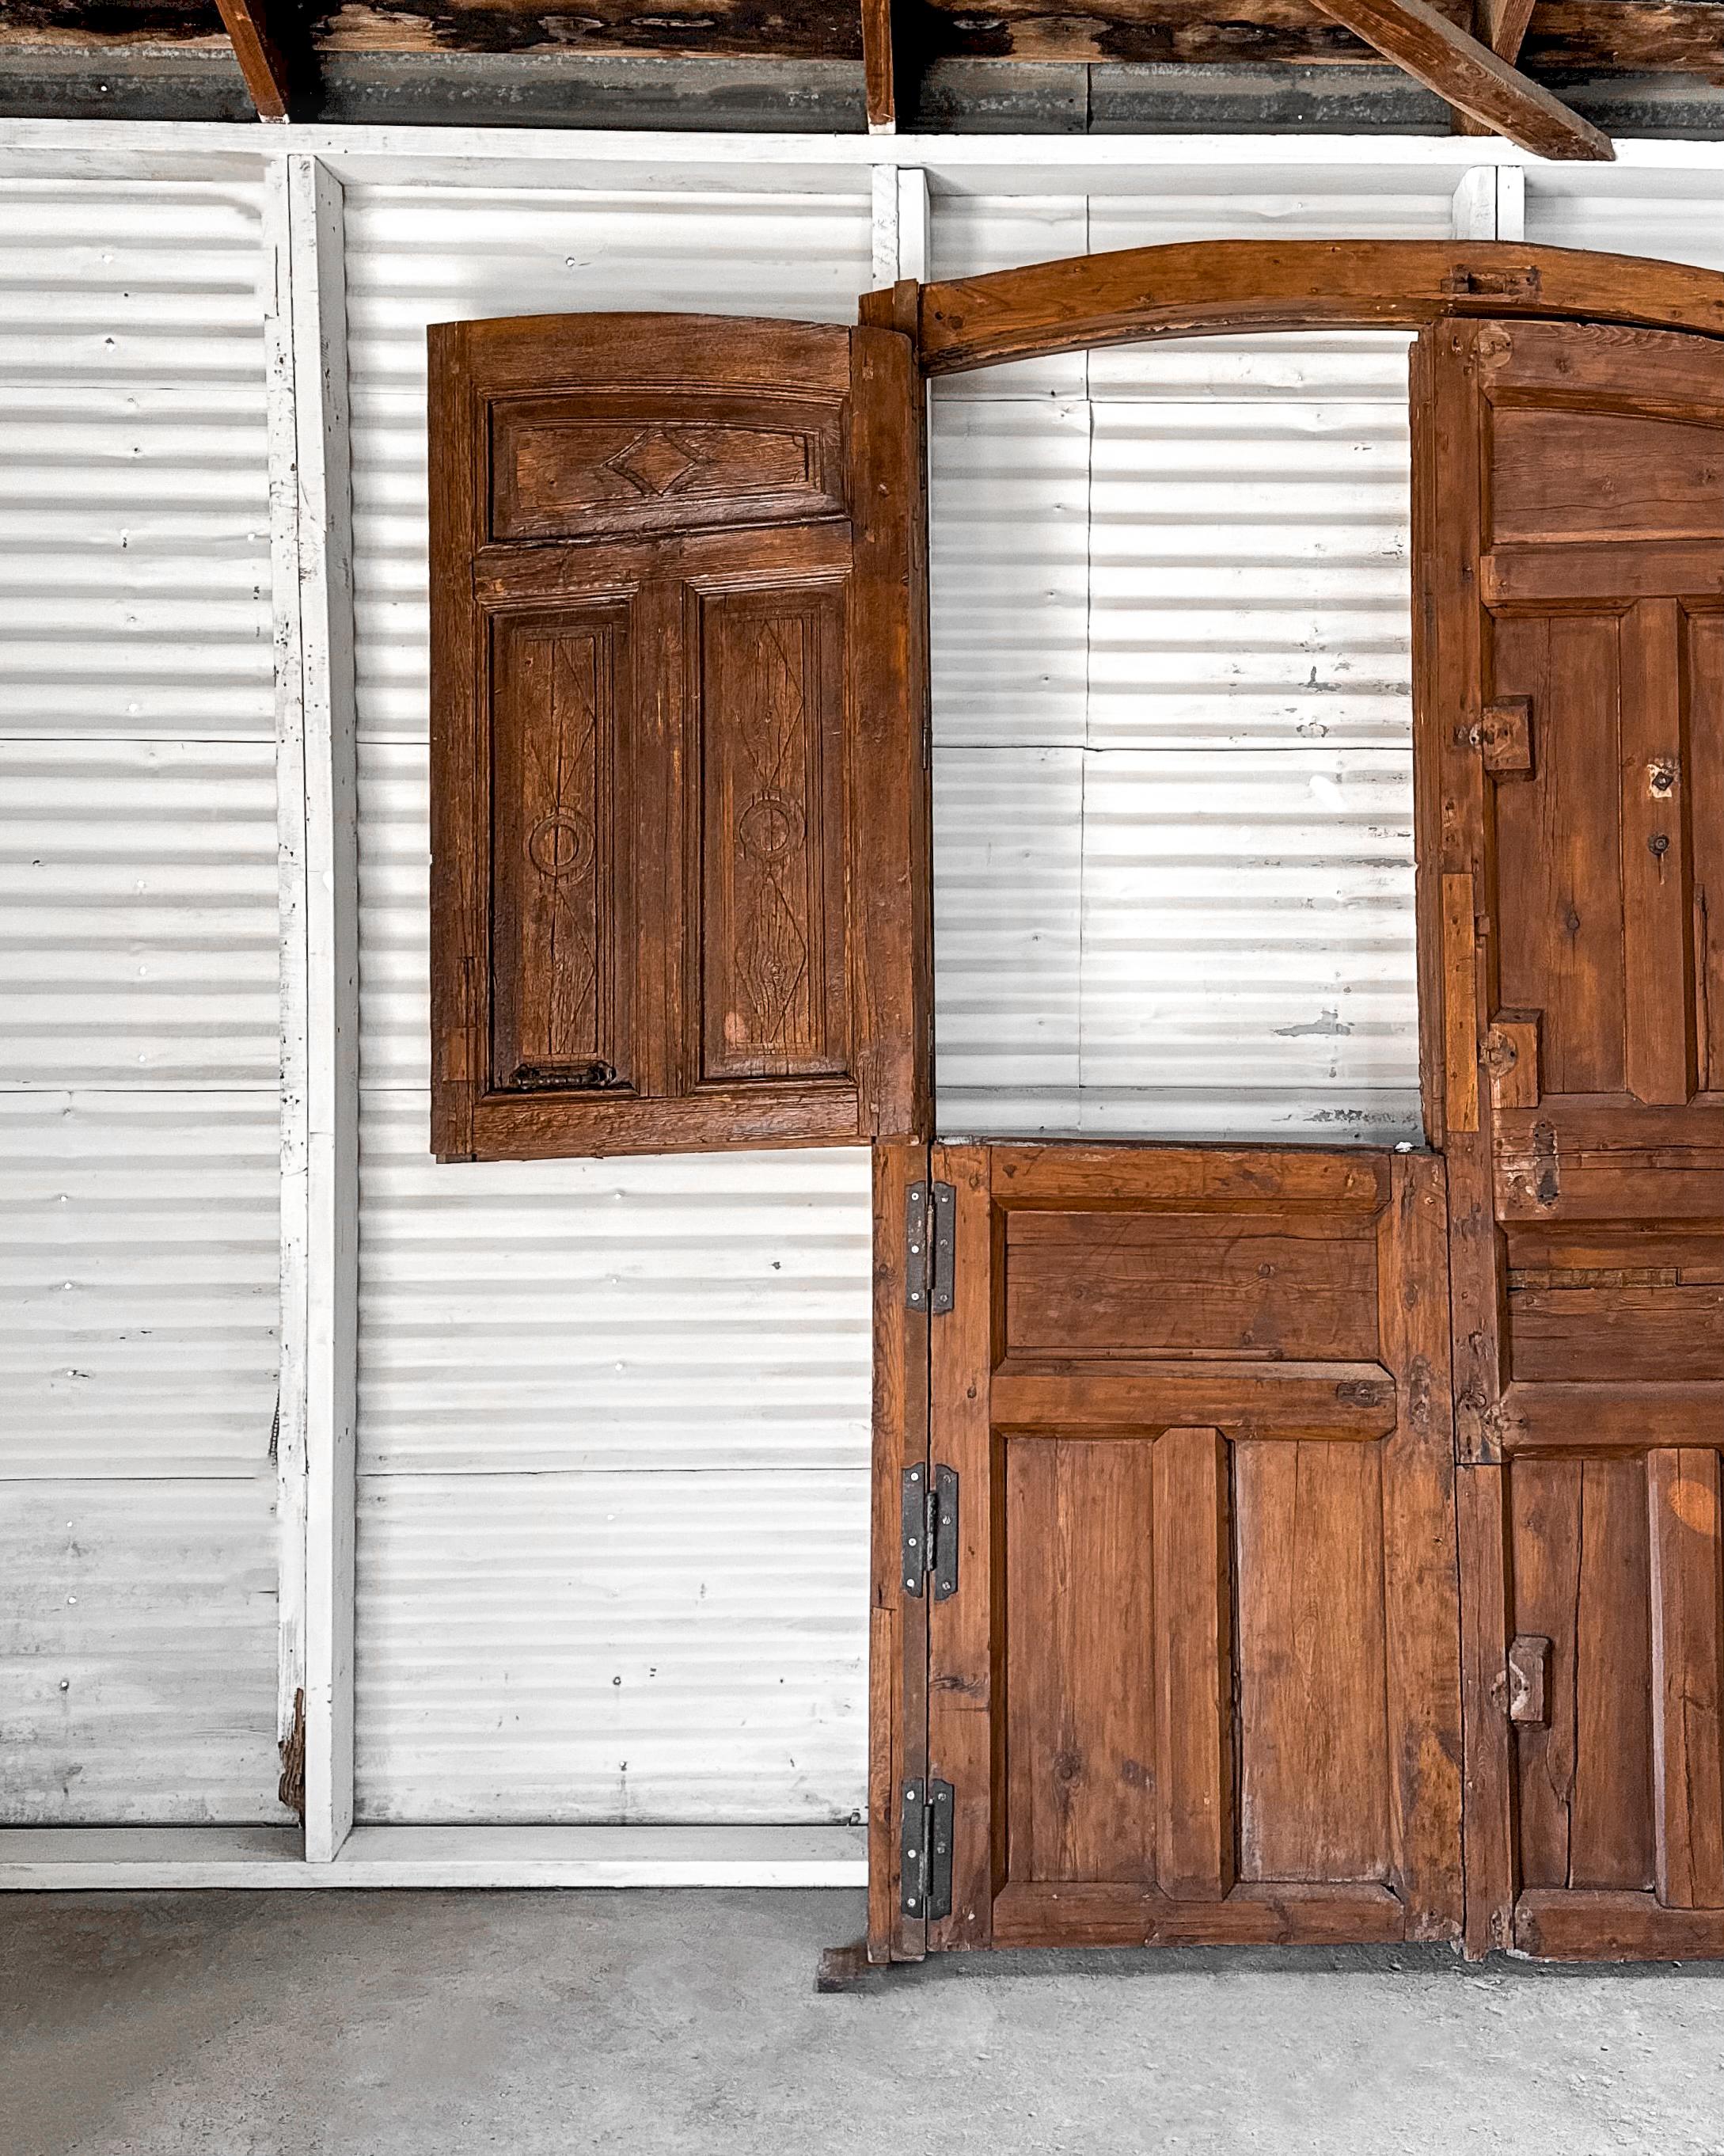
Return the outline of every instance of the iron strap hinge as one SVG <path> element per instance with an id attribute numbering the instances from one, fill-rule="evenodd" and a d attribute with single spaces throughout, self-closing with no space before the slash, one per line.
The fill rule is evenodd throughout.
<path id="1" fill-rule="evenodd" d="M 932 1599 L 943 1602 L 956 1594 L 958 1584 L 958 1475 L 952 1467 L 937 1464 L 931 1470 L 919 1464 L 903 1471 L 901 1480 L 900 1573 L 905 1593 L 916 1597 L 922 1595 L 925 1580 L 932 1574 Z"/>
<path id="2" fill-rule="evenodd" d="M 947 1313 L 953 1308 L 955 1236 L 955 1188 L 948 1183 L 912 1183 L 906 1193 L 906 1307 L 935 1315 Z"/>
<path id="3" fill-rule="evenodd" d="M 906 1781 L 903 1794 L 900 1854 L 900 1912 L 906 1918 L 936 1921 L 951 1914 L 953 1867 L 952 1848 L 954 1811 L 954 1785 L 942 1779 Z"/>

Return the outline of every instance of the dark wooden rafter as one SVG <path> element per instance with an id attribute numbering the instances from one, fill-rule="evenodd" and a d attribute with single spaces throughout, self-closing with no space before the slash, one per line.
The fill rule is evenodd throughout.
<path id="1" fill-rule="evenodd" d="M 1526 150 L 1551 159 L 1609 161 L 1615 155 L 1609 137 L 1424 0 L 1321 0 L 1326 13 L 1466 116 Z M 1500 18 L 1506 23 L 1506 0 Z"/>
<path id="2" fill-rule="evenodd" d="M 261 121 L 284 121 L 288 119 L 290 97 L 290 71 L 280 47 L 271 31 L 264 0 L 217 0 L 222 19 L 232 43 L 247 90 Z"/>
<path id="3" fill-rule="evenodd" d="M 1512 65 L 1517 61 L 1537 0 L 1478 0 L 1474 32 L 1500 59 Z M 1496 131 L 1471 115 L 1457 108 L 1453 117 L 1455 133 L 1478 136 Z"/>
<path id="4" fill-rule="evenodd" d="M 871 132 L 893 132 L 914 112 L 918 49 L 916 0 L 859 0 L 863 56 L 868 125 Z"/>

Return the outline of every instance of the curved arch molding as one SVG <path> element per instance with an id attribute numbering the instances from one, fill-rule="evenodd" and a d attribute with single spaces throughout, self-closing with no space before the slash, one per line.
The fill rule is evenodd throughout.
<path id="1" fill-rule="evenodd" d="M 1244 239 L 1172 244 L 1070 258 L 962 280 L 918 285 L 914 280 L 863 297 L 861 321 L 911 335 L 928 377 L 972 370 L 1027 357 L 1163 338 L 1331 327 L 1418 327 L 1448 316 L 1581 320 L 1724 336 L 1724 274 L 1646 259 L 1505 242 L 1288 241 Z"/>

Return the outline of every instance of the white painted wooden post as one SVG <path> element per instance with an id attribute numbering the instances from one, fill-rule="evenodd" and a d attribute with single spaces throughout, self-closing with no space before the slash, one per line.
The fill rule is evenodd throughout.
<path id="1" fill-rule="evenodd" d="M 358 1017 L 357 822 L 351 495 L 348 448 L 342 195 L 339 180 L 315 157 L 287 159 L 297 428 L 299 589 L 304 753 L 306 1142 L 305 1157 L 306 1555 L 306 1858 L 315 1864 L 333 1860 L 352 1825 L 354 1735 L 354 1556 L 357 1224 Z"/>
<path id="2" fill-rule="evenodd" d="M 873 287 L 878 289 L 891 285 L 899 276 L 899 169 L 893 164 L 878 163 L 871 169 L 871 270 Z"/>
<path id="3" fill-rule="evenodd" d="M 1498 168 L 1493 166 L 1472 167 L 1462 172 L 1454 192 L 1451 234 L 1457 239 L 1493 240 L 1498 238 Z"/>
<path id="4" fill-rule="evenodd" d="M 296 1701 L 305 1683 L 305 1440 L 307 1317 L 307 1192 L 305 738 L 299 576 L 299 519 L 288 160 L 275 157 L 264 163 L 263 260 L 275 728 L 280 968 L 280 1342 L 276 1430 L 280 1581 L 277 1734 L 285 1743 L 294 1728 Z"/>
<path id="5" fill-rule="evenodd" d="M 1496 192 L 1497 238 L 1507 241 L 1524 241 L 1526 236 L 1526 174 L 1524 166 L 1507 164 L 1496 168 Z"/>
<path id="6" fill-rule="evenodd" d="M 900 167 L 897 172 L 897 278 L 927 280 L 931 275 L 931 211 L 927 172 L 923 167 Z"/>

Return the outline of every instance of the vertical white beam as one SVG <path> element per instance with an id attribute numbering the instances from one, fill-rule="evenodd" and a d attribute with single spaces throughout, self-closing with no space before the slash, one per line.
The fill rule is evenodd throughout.
<path id="1" fill-rule="evenodd" d="M 890 285 L 898 277 L 899 171 L 894 165 L 881 162 L 871 167 L 871 275 L 873 289 Z"/>
<path id="2" fill-rule="evenodd" d="M 897 170 L 897 278 L 926 281 L 931 276 L 931 211 L 927 174 L 924 167 L 914 167 Z"/>
<path id="3" fill-rule="evenodd" d="M 306 1086 L 305 1219 L 306 1676 L 306 1857 L 314 1863 L 332 1860 L 352 1825 L 354 1735 L 354 1555 L 357 1221 L 357 873 L 352 588 L 342 200 L 339 181 L 314 157 L 287 159 L 297 425 L 300 660 L 303 699 Z"/>
<path id="4" fill-rule="evenodd" d="M 280 963 L 280 1337 L 276 1430 L 280 1576 L 277 1728 L 284 1743 L 294 1728 L 296 1702 L 305 1685 L 306 1319 L 307 1307 L 304 711 L 300 660 L 297 463 L 287 161 L 276 157 L 264 163 L 263 262 L 275 730 Z"/>
<path id="5" fill-rule="evenodd" d="M 1521 165 L 1506 165 L 1496 168 L 1496 194 L 1497 238 L 1506 241 L 1523 242 L 1526 238 L 1526 169 Z"/>
<path id="6" fill-rule="evenodd" d="M 1499 238 L 1497 196 L 1498 167 L 1481 165 L 1464 170 L 1455 190 L 1453 200 L 1452 233 L 1456 239 L 1492 240 Z"/>

